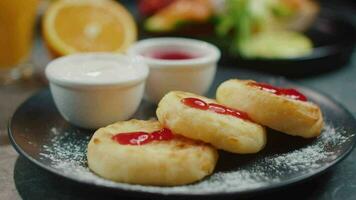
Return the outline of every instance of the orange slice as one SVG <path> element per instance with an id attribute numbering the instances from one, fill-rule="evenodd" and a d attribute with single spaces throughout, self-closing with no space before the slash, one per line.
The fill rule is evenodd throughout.
<path id="1" fill-rule="evenodd" d="M 51 52 L 55 57 L 81 52 L 124 52 L 137 38 L 137 28 L 134 20 L 131 14 L 120 4 L 114 1 L 110 0 L 59 0 L 50 5 L 44 16 L 43 23 L 43 34 L 45 42 Z"/>

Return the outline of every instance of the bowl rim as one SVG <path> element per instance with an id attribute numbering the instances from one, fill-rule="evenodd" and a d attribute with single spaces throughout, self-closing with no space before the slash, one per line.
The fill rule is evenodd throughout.
<path id="1" fill-rule="evenodd" d="M 147 79 L 149 72 L 149 68 L 141 59 L 123 54 L 118 53 L 98 52 L 92 53 L 79 53 L 61 57 L 54 60 L 47 64 L 45 70 L 45 74 L 50 84 L 72 88 L 99 88 L 122 87 L 126 87 L 136 85 L 143 82 Z M 129 80 L 113 80 L 100 82 L 98 81 L 75 80 L 65 79 L 55 74 L 57 73 L 56 69 L 61 65 L 78 60 L 88 59 L 95 60 L 96 58 L 112 60 L 125 60 L 130 63 L 132 63 L 134 67 L 138 69 L 137 77 L 133 78 Z"/>
<path id="2" fill-rule="evenodd" d="M 203 41 L 195 39 L 180 37 L 158 37 L 156 38 L 150 38 L 141 40 L 133 44 L 127 51 L 129 55 L 139 57 L 147 63 L 150 68 L 167 68 L 165 67 L 174 68 L 188 68 L 203 67 L 209 64 L 217 63 L 221 56 L 220 50 L 214 45 L 210 43 Z M 196 58 L 187 59 L 181 60 L 167 60 L 148 57 L 140 53 L 146 49 L 153 48 L 168 45 L 173 46 L 178 46 L 181 48 L 191 49 L 192 48 L 199 49 L 206 52 L 205 54 Z"/>

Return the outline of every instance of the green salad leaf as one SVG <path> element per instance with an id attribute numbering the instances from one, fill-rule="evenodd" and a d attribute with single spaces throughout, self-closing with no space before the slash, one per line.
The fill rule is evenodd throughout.
<path id="1" fill-rule="evenodd" d="M 226 6 L 225 11 L 218 15 L 217 20 L 216 32 L 219 37 L 231 38 L 230 49 L 232 54 L 238 54 L 245 57 L 263 57 L 262 53 L 265 52 L 267 53 L 265 57 L 279 57 L 278 53 L 281 53 L 280 57 L 286 57 L 287 55 L 293 57 L 293 52 L 296 52 L 295 56 L 299 55 L 303 52 L 310 52 L 312 46 L 310 40 L 300 33 L 287 33 L 278 26 L 278 22 L 279 18 L 285 18 L 293 15 L 293 10 L 284 4 L 279 0 L 226 0 Z M 274 39 L 270 39 L 276 36 L 277 37 L 280 33 L 284 36 L 283 39 L 292 39 L 292 41 L 278 41 L 278 38 Z M 265 48 L 275 48 L 270 52 L 274 52 L 273 56 L 268 54 L 268 50 Z M 284 54 L 283 48 L 287 49 L 288 46 L 288 54 Z M 266 45 L 269 47 L 257 46 L 259 45 Z M 274 47 L 273 43 L 280 44 L 275 46 Z M 269 34 L 260 34 L 265 32 Z M 253 54 L 255 51 L 258 55 Z M 294 47 L 295 51 L 291 51 Z"/>

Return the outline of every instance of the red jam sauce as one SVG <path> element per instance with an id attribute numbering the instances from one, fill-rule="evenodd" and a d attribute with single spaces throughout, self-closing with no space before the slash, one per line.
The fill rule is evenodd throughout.
<path id="1" fill-rule="evenodd" d="M 200 99 L 196 98 L 185 98 L 181 100 L 182 103 L 190 107 L 202 110 L 207 110 L 220 114 L 229 115 L 246 120 L 252 121 L 250 117 L 249 117 L 247 113 L 234 109 L 226 107 L 222 105 L 213 103 L 209 103 L 209 104 Z"/>
<path id="2" fill-rule="evenodd" d="M 151 54 L 149 56 L 156 59 L 171 60 L 179 60 L 192 59 L 197 57 L 187 52 L 179 51 L 156 51 L 158 52 L 154 52 Z"/>
<path id="3" fill-rule="evenodd" d="M 307 97 L 295 89 L 291 88 L 281 88 L 270 85 L 265 83 L 261 83 L 253 82 L 254 83 L 250 83 L 250 85 L 258 87 L 262 90 L 278 95 L 285 96 L 292 99 L 297 100 L 303 101 L 307 101 Z"/>
<path id="4" fill-rule="evenodd" d="M 170 130 L 166 128 L 150 133 L 144 132 L 137 132 L 119 133 L 113 136 L 112 137 L 111 139 L 123 145 L 141 145 L 149 143 L 155 141 L 166 141 L 170 140 L 174 138 L 174 136 Z"/>

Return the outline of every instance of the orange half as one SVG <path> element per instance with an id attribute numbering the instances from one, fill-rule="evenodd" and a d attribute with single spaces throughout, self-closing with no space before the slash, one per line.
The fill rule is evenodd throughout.
<path id="1" fill-rule="evenodd" d="M 52 4 L 45 13 L 43 21 L 43 34 L 45 42 L 51 52 L 56 56 L 61 56 L 81 52 L 124 52 L 137 38 L 137 28 L 134 20 L 131 14 L 120 4 L 111 0 L 60 0 Z"/>

